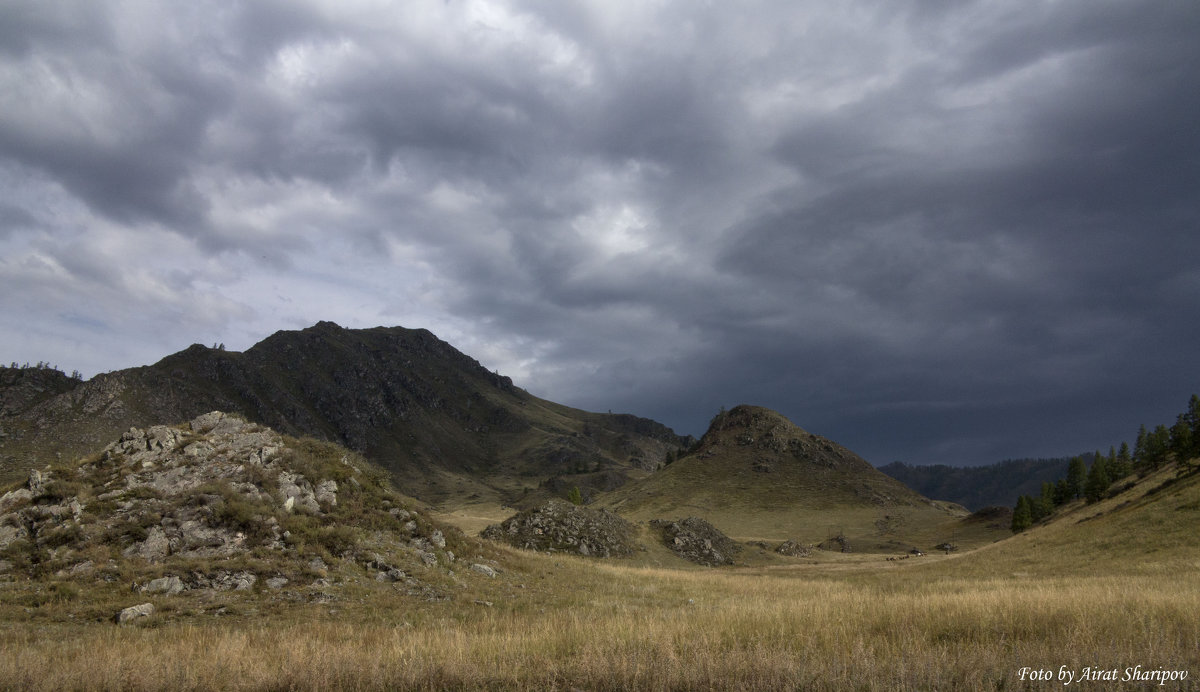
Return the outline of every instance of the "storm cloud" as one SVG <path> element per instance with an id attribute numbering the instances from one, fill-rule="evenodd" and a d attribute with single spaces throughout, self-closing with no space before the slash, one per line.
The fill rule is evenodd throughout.
<path id="1" fill-rule="evenodd" d="M 0 3 L 0 358 L 97 372 L 143 364 L 198 341 L 243 349 L 273 332 L 331 320 L 348 327 L 423 326 L 540 396 L 589 409 L 634 412 L 698 435 L 721 405 L 764 404 L 880 463 L 982 463 L 1009 457 L 1072 454 L 1129 440 L 1139 423 L 1169 422 L 1200 384 L 1200 4 L 1182 0 L 1145 5 L 1091 0 L 987 2 L 458 2 L 17 2 Z"/>

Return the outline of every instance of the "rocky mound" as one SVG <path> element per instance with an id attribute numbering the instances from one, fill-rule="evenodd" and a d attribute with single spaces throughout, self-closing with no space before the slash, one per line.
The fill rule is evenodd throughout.
<path id="1" fill-rule="evenodd" d="M 0 572 L 22 572 L 31 576 L 90 577 L 113 580 L 127 574 L 165 575 L 134 586 L 135 590 L 168 594 L 190 589 L 245 590 L 261 579 L 270 588 L 322 579 L 333 564 L 357 562 L 395 582 L 408 576 L 390 562 L 431 566 L 456 560 L 441 529 L 401 504 L 403 500 L 387 487 L 384 474 L 334 444 L 285 438 L 271 429 L 214 411 L 179 427 L 159 426 L 130 430 L 99 453 L 76 463 L 32 472 L 27 483 L 0 496 Z M 376 550 L 388 551 L 386 560 Z"/>
<path id="2" fill-rule="evenodd" d="M 822 550 L 835 552 L 848 553 L 852 552 L 851 546 L 849 541 L 843 534 L 826 539 L 817 546 Z"/>
<path id="3" fill-rule="evenodd" d="M 812 553 L 814 546 L 810 544 L 806 544 L 793 540 L 787 540 L 778 546 L 775 550 L 778 554 L 791 557 L 808 557 Z"/>
<path id="4" fill-rule="evenodd" d="M 704 519 L 693 517 L 673 522 L 662 520 L 654 520 L 650 522 L 651 527 L 661 532 L 662 538 L 667 547 L 684 559 L 694 563 L 710 566 L 733 564 L 733 556 L 741 551 L 741 547 Z"/>
<path id="5" fill-rule="evenodd" d="M 633 536 L 636 530 L 631 523 L 611 512 L 578 506 L 559 500 L 551 500 L 540 507 L 523 511 L 499 524 L 488 526 L 479 534 L 484 538 L 504 542 L 519 548 L 546 551 L 561 551 L 601 557 L 628 557 L 634 550 Z"/>

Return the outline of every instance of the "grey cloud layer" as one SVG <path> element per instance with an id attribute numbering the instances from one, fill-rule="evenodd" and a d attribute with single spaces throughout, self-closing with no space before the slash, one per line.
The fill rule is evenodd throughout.
<path id="1" fill-rule="evenodd" d="M 18 360 L 53 360 L 94 370 L 136 364 L 193 341 L 251 342 L 275 330 L 330 319 L 349 326 L 427 326 L 544 396 L 598 409 L 631 410 L 698 434 L 717 407 L 747 401 L 769 405 L 879 461 L 981 461 L 1114 442 L 1144 417 L 1171 415 L 1200 384 L 1195 352 L 1200 296 L 1197 183 L 1200 177 L 1200 8 L 1184 0 L 1148 6 L 1078 0 L 1074 2 L 745 3 L 702 8 L 692 3 L 221 3 L 185 8 L 175 3 L 8 3 L 0 8 L 0 190 L 1 345 Z"/>

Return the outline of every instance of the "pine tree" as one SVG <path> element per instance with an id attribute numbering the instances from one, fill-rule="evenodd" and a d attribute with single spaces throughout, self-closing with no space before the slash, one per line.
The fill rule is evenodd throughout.
<path id="1" fill-rule="evenodd" d="M 1103 498 L 1110 485 L 1110 481 L 1107 466 L 1107 460 L 1103 457 L 1097 456 L 1094 461 L 1088 474 L 1085 486 L 1085 496 L 1088 503 L 1093 503 L 1098 501 Z"/>
<path id="2" fill-rule="evenodd" d="M 584 502 L 580 488 L 576 485 L 567 493 L 567 500 L 575 505 L 582 505 Z"/>
<path id="3" fill-rule="evenodd" d="M 1128 444 L 1126 442 L 1122 442 L 1114 462 L 1110 465 L 1110 475 L 1114 482 L 1131 474 L 1133 467 Z"/>
<path id="4" fill-rule="evenodd" d="M 1135 468 L 1141 470 L 1149 467 L 1147 444 L 1148 446 L 1148 435 L 1144 423 L 1139 428 L 1137 435 L 1133 452 L 1133 460 Z"/>
<path id="5" fill-rule="evenodd" d="M 1156 469 L 1167 461 L 1167 455 L 1170 450 L 1170 433 L 1167 427 L 1159 423 L 1147 437 L 1146 446 L 1147 466 L 1151 469 Z"/>
<path id="6" fill-rule="evenodd" d="M 1049 482 L 1043 482 L 1040 496 L 1034 500 L 1031 508 L 1034 522 L 1037 522 L 1053 513 L 1055 506 L 1054 497 L 1055 493 L 1053 484 Z"/>
<path id="7" fill-rule="evenodd" d="M 1200 456 L 1200 396 L 1193 394 L 1190 399 L 1188 409 L 1185 415 L 1191 430 L 1192 448 L 1190 453 L 1193 458 Z"/>
<path id="8" fill-rule="evenodd" d="M 1056 506 L 1060 506 L 1069 502 L 1071 498 L 1068 484 L 1066 478 L 1061 478 L 1055 483 L 1054 490 L 1054 502 Z"/>
<path id="9" fill-rule="evenodd" d="M 1021 495 L 1015 507 L 1011 527 L 1012 533 L 1019 533 L 1024 531 L 1031 527 L 1033 523 L 1032 512 L 1032 499 L 1027 495 Z"/>
<path id="10" fill-rule="evenodd" d="M 1169 449 L 1178 461 L 1184 461 L 1190 459 L 1193 455 L 1193 440 L 1191 427 L 1186 413 L 1178 416 L 1175 424 L 1170 429 Z"/>
<path id="11" fill-rule="evenodd" d="M 1071 459 L 1068 469 L 1067 482 L 1069 494 L 1069 499 L 1075 499 L 1082 496 L 1087 474 L 1087 468 L 1082 457 L 1075 457 Z"/>

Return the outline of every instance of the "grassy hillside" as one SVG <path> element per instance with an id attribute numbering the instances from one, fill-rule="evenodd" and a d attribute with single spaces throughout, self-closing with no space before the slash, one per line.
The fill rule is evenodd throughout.
<path id="1" fill-rule="evenodd" d="M 805 432 L 777 413 L 760 407 L 740 406 L 718 416 L 696 448 L 661 471 L 603 496 L 597 503 L 633 520 L 695 516 L 705 518 L 729 535 L 740 540 L 780 541 L 790 539 L 815 544 L 843 534 L 854 551 L 883 552 L 905 551 L 916 545 L 927 551 L 944 540 L 963 545 L 993 540 L 998 532 L 984 524 L 963 521 L 967 510 L 952 504 L 931 501 L 880 472 L 852 452 L 823 437 Z"/>

